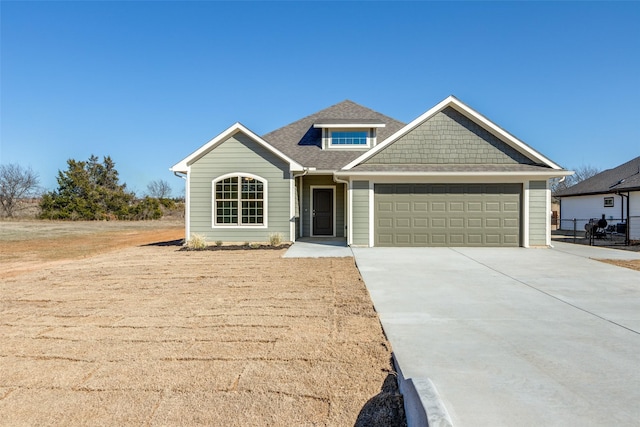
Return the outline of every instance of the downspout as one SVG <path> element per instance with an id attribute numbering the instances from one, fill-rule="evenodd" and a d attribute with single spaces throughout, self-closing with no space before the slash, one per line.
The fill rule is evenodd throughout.
<path id="1" fill-rule="evenodd" d="M 347 202 L 345 205 L 346 221 L 345 228 L 347 244 L 349 247 L 351 244 L 351 240 L 350 236 L 351 228 L 350 224 L 351 216 L 350 202 L 349 191 L 349 181 L 343 180 L 337 177 L 334 172 L 333 178 L 334 182 L 344 184 L 347 198 Z"/>

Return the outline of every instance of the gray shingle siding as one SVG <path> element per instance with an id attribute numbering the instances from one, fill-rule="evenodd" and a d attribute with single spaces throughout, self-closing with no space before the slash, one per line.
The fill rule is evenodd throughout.
<path id="1" fill-rule="evenodd" d="M 352 244 L 356 246 L 369 246 L 369 239 L 369 181 L 353 181 L 352 184 L 352 228 L 353 226 L 352 235 Z"/>
<path id="2" fill-rule="evenodd" d="M 546 237 L 548 216 L 547 207 L 547 181 L 529 181 L 529 244 L 533 246 L 547 245 Z"/>
<path id="3" fill-rule="evenodd" d="M 369 164 L 525 164 L 534 165 L 533 161 L 508 145 L 483 128 L 449 106 L 400 138 L 364 163 Z"/>
<path id="4" fill-rule="evenodd" d="M 204 235 L 209 242 L 221 241 L 236 242 L 268 241 L 269 233 L 280 232 L 285 240 L 290 240 L 289 218 L 290 214 L 290 190 L 289 165 L 278 157 L 243 134 L 237 133 L 220 144 L 197 160 L 191 165 L 190 180 L 190 232 Z M 212 183 L 214 179 L 229 173 L 247 173 L 259 176 L 267 181 L 268 202 L 267 209 L 268 228 L 238 228 L 212 227 L 213 214 Z"/>

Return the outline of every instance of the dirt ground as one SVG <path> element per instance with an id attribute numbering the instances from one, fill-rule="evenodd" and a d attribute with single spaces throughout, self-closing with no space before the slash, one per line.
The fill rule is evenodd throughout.
<path id="1" fill-rule="evenodd" d="M 602 259 L 598 259 L 598 261 L 599 261 L 619 266 L 624 267 L 635 270 L 640 271 L 640 260 L 624 260 Z"/>
<path id="2" fill-rule="evenodd" d="M 181 223 L 47 223 L 35 222 L 0 222 L 0 423 L 4 425 L 157 425 L 292 426 L 403 425 L 402 399 L 391 385 L 390 348 L 362 281 L 352 259 L 282 259 L 283 250 L 207 251 L 182 251 L 175 241 L 183 238 Z"/>

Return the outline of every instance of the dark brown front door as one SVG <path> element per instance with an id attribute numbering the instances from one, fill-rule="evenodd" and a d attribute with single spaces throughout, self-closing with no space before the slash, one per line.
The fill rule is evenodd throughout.
<path id="1" fill-rule="evenodd" d="M 313 211 L 312 213 L 313 219 L 312 223 L 313 227 L 312 235 L 316 236 L 333 236 L 333 189 L 327 188 L 319 188 L 317 189 L 313 189 Z"/>

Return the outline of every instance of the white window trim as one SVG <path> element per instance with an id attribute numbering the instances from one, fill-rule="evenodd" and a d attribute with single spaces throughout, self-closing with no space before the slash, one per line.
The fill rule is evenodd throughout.
<path id="1" fill-rule="evenodd" d="M 367 129 L 354 127 L 355 128 L 323 128 L 322 131 L 323 132 L 322 137 L 323 142 L 322 145 L 324 149 L 339 150 L 368 149 L 375 146 L 377 133 L 375 127 L 365 128 Z M 332 144 L 332 135 L 334 131 L 337 132 L 358 132 L 367 131 L 367 144 L 352 144 L 348 145 L 342 144 Z"/>
<path id="2" fill-rule="evenodd" d="M 604 197 L 603 202 L 603 207 L 615 207 L 615 201 L 614 197 L 610 196 L 608 197 Z M 610 202 L 609 204 L 606 202 Z"/>
<path id="3" fill-rule="evenodd" d="M 217 177 L 212 180 L 211 196 L 212 204 L 212 218 L 211 220 L 212 228 L 225 229 L 253 229 L 268 228 L 268 182 L 266 179 L 254 174 L 241 172 L 234 172 Z M 263 217 L 264 219 L 263 224 L 251 225 L 244 225 L 240 224 L 236 225 L 232 225 L 216 224 L 217 208 L 215 194 L 216 190 L 215 188 L 217 182 L 232 177 L 249 177 L 261 181 L 263 184 Z M 239 211 L 238 216 L 239 221 L 241 221 L 241 206 L 238 206 Z"/>
<path id="4" fill-rule="evenodd" d="M 309 231 L 310 237 L 336 237 L 336 186 L 326 185 L 310 185 L 310 201 L 309 224 Z M 333 221 L 333 225 L 332 227 L 333 231 L 333 235 L 317 235 L 313 234 L 313 210 L 314 212 L 313 199 L 314 199 L 313 194 L 314 189 L 333 189 L 333 215 L 332 213 Z"/>

